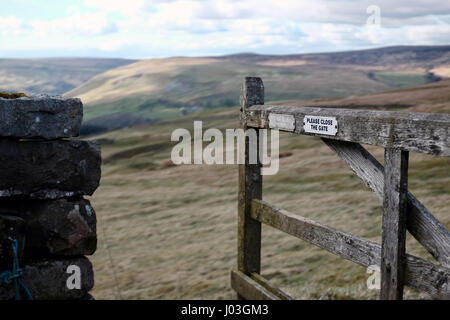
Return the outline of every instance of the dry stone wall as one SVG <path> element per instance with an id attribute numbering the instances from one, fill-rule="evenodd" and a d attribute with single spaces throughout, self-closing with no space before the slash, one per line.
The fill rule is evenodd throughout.
<path id="1" fill-rule="evenodd" d="M 94 254 L 97 246 L 96 225 L 96 214 L 89 201 L 82 196 L 92 195 L 99 185 L 101 174 L 101 155 L 99 146 L 95 142 L 72 139 L 79 135 L 83 113 L 83 107 L 80 99 L 66 99 L 50 96 L 39 96 L 14 99 L 0 99 L 0 299 L 17 299 L 15 286 L 20 280 L 26 288 L 20 287 L 20 297 L 27 297 L 26 290 L 30 292 L 34 299 L 94 299 L 88 294 L 94 285 L 94 280 L 92 264 L 85 256 Z M 16 255 L 21 269 L 14 270 L 14 261 Z M 13 252 L 13 240 L 17 242 L 17 253 Z"/>

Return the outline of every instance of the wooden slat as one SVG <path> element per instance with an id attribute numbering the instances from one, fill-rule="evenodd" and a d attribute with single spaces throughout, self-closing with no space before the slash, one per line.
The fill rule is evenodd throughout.
<path id="1" fill-rule="evenodd" d="M 384 190 L 382 230 L 382 235 L 381 280 L 380 300 L 399 300 L 403 298 L 404 275 L 405 266 L 406 244 L 406 214 L 407 206 L 408 176 L 408 165 L 409 153 L 398 149 L 385 148 L 385 167 Z"/>
<path id="2" fill-rule="evenodd" d="M 380 265 L 381 259 L 381 246 L 376 243 L 342 231 L 337 230 L 333 228 L 291 213 L 260 200 L 254 199 L 252 203 L 251 216 L 261 222 L 294 236 L 304 240 L 341 257 L 359 264 L 366 267 L 373 265 Z M 406 269 L 405 284 L 427 293 L 434 297 L 439 298 L 450 299 L 450 269 L 444 267 L 438 266 L 411 255 L 406 255 Z"/>
<path id="3" fill-rule="evenodd" d="M 380 257 L 380 250 L 377 250 L 377 245 L 380 249 L 380 246 L 367 240 L 354 235 L 343 232 L 301 216 L 294 214 L 263 201 L 254 199 L 252 202 L 252 217 L 268 225 L 313 244 L 346 259 L 364 266 L 369 266 L 375 264 L 379 265 Z"/>
<path id="4" fill-rule="evenodd" d="M 245 138 L 245 164 L 239 165 L 239 182 L 238 205 L 238 270 L 243 273 L 248 275 L 252 273 L 260 273 L 261 247 L 261 225 L 259 221 L 252 219 L 250 215 L 251 205 L 251 199 L 261 199 L 262 195 L 262 184 L 261 165 L 259 159 L 256 164 L 250 164 L 250 147 L 258 149 L 259 143 L 259 134 L 257 134 L 257 139 L 256 144 L 251 145 L 248 137 Z M 253 104 L 258 103 L 264 103 L 264 89 L 262 82 L 259 78 L 246 78 L 243 84 L 241 100 L 241 108 L 244 110 Z M 244 130 L 248 129 L 246 128 L 244 120 Z"/>
<path id="5" fill-rule="evenodd" d="M 450 232 L 408 191 L 407 229 L 430 253 L 442 266 L 450 268 Z M 384 179 L 384 167 L 363 147 L 357 143 L 332 140 L 322 138 L 323 142 L 329 146 L 352 170 L 380 199 L 383 199 Z"/>
<path id="6" fill-rule="evenodd" d="M 265 278 L 260 275 L 256 273 L 252 273 L 250 277 L 255 281 L 262 286 L 267 290 L 282 300 L 293 300 L 293 298 L 281 290 L 271 285 Z"/>
<path id="7" fill-rule="evenodd" d="M 301 134 L 314 135 L 331 139 L 369 144 L 391 148 L 399 148 L 403 150 L 445 156 L 450 156 L 450 114 L 423 113 L 384 111 L 378 111 L 347 109 L 341 109 L 322 107 L 301 107 L 283 106 L 255 105 L 250 108 L 246 109 L 244 117 L 248 126 L 258 128 L 269 128 L 269 114 L 276 114 L 291 115 L 295 120 L 295 128 L 288 127 L 280 130 Z M 338 123 L 338 131 L 336 136 L 327 136 L 304 132 L 303 123 L 305 115 L 316 116 L 335 117 Z"/>
<path id="8" fill-rule="evenodd" d="M 238 294 L 242 298 L 248 300 L 281 300 L 280 298 L 269 291 L 257 282 L 248 276 L 241 272 L 232 270 L 231 275 L 231 286 Z"/>

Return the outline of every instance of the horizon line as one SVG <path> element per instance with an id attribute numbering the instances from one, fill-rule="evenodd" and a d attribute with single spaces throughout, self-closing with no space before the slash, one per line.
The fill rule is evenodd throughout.
<path id="1" fill-rule="evenodd" d="M 323 51 L 299 53 L 286 53 L 278 54 L 250 52 L 237 52 L 228 54 L 206 55 L 196 55 L 176 56 L 154 57 L 136 58 L 118 57 L 94 56 L 87 55 L 85 56 L 81 55 L 77 56 L 52 56 L 32 57 L 24 58 L 20 57 L 16 58 L 12 57 L 0 57 L 1 60 L 40 60 L 63 59 L 97 59 L 120 60 L 132 60 L 139 61 L 143 60 L 160 59 L 183 58 L 214 58 L 238 56 L 244 55 L 263 56 L 272 56 L 276 57 L 289 56 L 297 56 L 315 54 L 335 54 L 352 52 L 373 51 L 391 48 L 441 48 L 450 47 L 449 43 L 444 45 L 394 45 L 375 47 L 363 48 L 351 50 Z"/>

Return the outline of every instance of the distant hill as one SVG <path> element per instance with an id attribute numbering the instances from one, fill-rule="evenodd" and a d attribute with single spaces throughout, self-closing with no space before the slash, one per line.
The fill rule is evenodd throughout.
<path id="1" fill-rule="evenodd" d="M 267 61 L 282 63 L 280 62 L 297 61 L 301 60 L 305 63 L 319 63 L 349 65 L 361 65 L 380 66 L 384 67 L 393 66 L 399 67 L 399 65 L 409 68 L 413 67 L 426 68 L 432 68 L 437 65 L 441 65 L 450 64 L 450 45 L 444 46 L 395 46 L 372 49 L 337 52 L 325 53 L 301 54 L 283 55 L 261 55 L 249 53 L 238 54 L 219 57 L 215 57 L 215 59 L 245 62 L 271 64 Z"/>
<path id="2" fill-rule="evenodd" d="M 0 89 L 6 90 L 21 91 L 31 94 L 41 93 L 54 94 L 62 94 L 72 89 L 81 85 L 96 75 L 115 68 L 135 62 L 137 60 L 93 58 L 52 58 L 48 59 L 0 59 Z"/>
<path id="3" fill-rule="evenodd" d="M 133 125 L 133 123 L 151 122 L 178 117 L 191 112 L 238 105 L 241 81 L 246 76 L 261 76 L 266 84 L 266 101 L 293 100 L 310 100 L 324 98 L 332 98 L 366 94 L 395 89 L 411 87 L 437 81 L 450 74 L 450 46 L 401 46 L 367 50 L 330 53 L 287 55 L 277 55 L 239 54 L 217 57 L 207 57 L 193 58 L 181 57 L 144 60 L 106 71 L 67 93 L 66 96 L 81 98 L 85 105 L 85 121 L 91 127 L 98 125 L 113 128 Z"/>

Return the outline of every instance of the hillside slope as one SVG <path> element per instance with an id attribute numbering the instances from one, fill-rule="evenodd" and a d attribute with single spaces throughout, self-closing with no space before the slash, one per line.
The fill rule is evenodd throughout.
<path id="1" fill-rule="evenodd" d="M 92 58 L 50 58 L 48 59 L 0 59 L 0 89 L 25 92 L 29 94 L 45 93 L 48 94 L 62 94 L 74 88 L 79 86 L 94 76 L 108 70 L 134 62 L 136 60 Z"/>
<path id="2" fill-rule="evenodd" d="M 450 64 L 450 45 L 440 47 L 398 47 L 369 50 L 320 54 L 288 55 L 267 55 L 241 54 L 221 57 L 191 58 L 182 57 L 174 58 L 144 60 L 108 71 L 93 78 L 79 87 L 67 93 L 67 96 L 80 97 L 85 105 L 85 120 L 92 125 L 104 125 L 114 128 L 120 127 L 119 119 L 124 115 L 123 125 L 175 118 L 187 113 L 203 110 L 238 105 L 241 79 L 246 76 L 260 76 L 266 81 L 266 101 L 291 100 L 306 100 L 366 94 L 392 89 L 410 87 L 432 82 L 441 79 L 432 72 L 445 72 Z"/>
<path id="3" fill-rule="evenodd" d="M 416 112 L 450 113 L 450 79 L 439 81 L 420 86 L 409 88 L 397 89 L 359 96 L 353 96 L 341 98 L 320 99 L 316 99 L 308 101 L 285 101 L 277 102 L 277 104 L 287 104 L 295 106 L 322 106 L 344 108 L 355 108 L 385 110 L 404 110 Z"/>
<path id="4" fill-rule="evenodd" d="M 302 54 L 280 55 L 238 54 L 214 58 L 224 60 L 242 61 L 268 64 L 275 62 L 303 61 L 305 63 L 321 63 L 330 64 L 371 66 L 394 67 L 398 67 L 402 66 L 409 70 L 411 67 L 428 68 L 438 65 L 445 65 L 450 64 L 450 45 L 445 45 L 441 46 L 399 46 L 385 47 L 373 49 L 347 51 L 324 53 Z"/>

